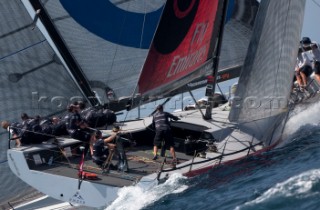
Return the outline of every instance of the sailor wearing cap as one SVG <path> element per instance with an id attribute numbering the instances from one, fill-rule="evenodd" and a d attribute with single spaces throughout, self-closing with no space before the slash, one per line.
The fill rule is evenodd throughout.
<path id="1" fill-rule="evenodd" d="M 313 65 L 313 69 L 315 76 L 315 78 L 320 85 L 320 45 L 314 41 L 310 41 L 312 40 L 308 37 L 303 37 L 301 41 L 299 42 L 302 44 L 304 51 L 308 51 L 308 55 L 312 58 Z"/>

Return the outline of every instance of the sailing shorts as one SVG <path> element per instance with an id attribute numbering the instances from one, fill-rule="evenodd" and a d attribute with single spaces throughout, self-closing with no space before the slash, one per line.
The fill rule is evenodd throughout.
<path id="1" fill-rule="evenodd" d="M 320 61 L 315 61 L 314 66 L 314 73 L 316 74 L 320 74 Z"/>
<path id="2" fill-rule="evenodd" d="M 107 155 L 105 155 L 100 157 L 94 156 L 92 158 L 93 162 L 97 164 L 98 166 L 102 166 L 105 162 L 107 159 Z"/>
<path id="3" fill-rule="evenodd" d="M 301 70 L 297 72 L 297 75 L 300 75 L 300 72 L 304 73 L 306 76 L 307 77 L 308 77 L 312 74 L 312 70 L 311 66 L 307 65 L 304 66 L 299 69 Z"/>
<path id="4" fill-rule="evenodd" d="M 168 130 L 157 130 L 156 133 L 154 140 L 154 146 L 156 146 L 158 147 L 162 145 L 162 141 L 166 142 L 165 143 L 166 148 L 170 147 L 174 147 L 174 141 L 172 136 L 171 129 L 166 129 Z"/>

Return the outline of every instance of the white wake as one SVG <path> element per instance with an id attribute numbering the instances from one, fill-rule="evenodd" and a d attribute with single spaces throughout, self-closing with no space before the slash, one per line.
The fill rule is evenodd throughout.
<path id="1" fill-rule="evenodd" d="M 288 197 L 297 197 L 295 196 L 304 197 L 308 197 L 316 195 L 314 194 L 319 194 L 319 192 L 310 192 L 313 186 L 320 182 L 320 169 L 314 169 L 293 177 L 281 183 L 276 184 L 275 186 L 269 189 L 260 196 L 254 200 L 253 200 L 235 208 L 237 210 L 239 210 L 245 207 L 252 206 L 270 201 L 270 200 Z"/>
<path id="2" fill-rule="evenodd" d="M 318 114 L 319 112 L 320 106 L 320 102 L 314 104 L 306 109 L 300 107 L 294 110 L 295 115 L 292 116 L 288 121 L 284 129 L 283 135 L 284 139 L 288 139 L 292 138 L 293 134 L 294 136 L 298 130 L 303 126 L 318 126 L 320 122 L 320 118 Z"/>
<path id="3" fill-rule="evenodd" d="M 188 188 L 188 187 L 180 182 L 187 179 L 180 174 L 172 174 L 166 182 L 162 184 L 156 186 L 150 190 L 145 190 L 139 186 L 135 186 L 125 187 L 119 190 L 118 197 L 111 205 L 106 208 L 106 210 L 138 210 L 152 203 L 169 194 L 182 192 Z"/>

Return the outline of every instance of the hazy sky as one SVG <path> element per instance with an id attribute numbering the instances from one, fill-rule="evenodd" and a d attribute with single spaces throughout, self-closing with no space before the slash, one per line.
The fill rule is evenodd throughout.
<path id="1" fill-rule="evenodd" d="M 320 15 L 319 17 L 320 11 L 320 0 L 306 0 L 306 9 L 305 14 L 304 23 L 302 31 L 302 37 L 306 36 L 311 38 L 311 40 L 317 41 L 319 44 L 320 40 Z"/>

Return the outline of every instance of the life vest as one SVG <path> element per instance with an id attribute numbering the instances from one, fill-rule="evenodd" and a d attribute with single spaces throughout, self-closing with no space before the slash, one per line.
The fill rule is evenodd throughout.
<path id="1" fill-rule="evenodd" d="M 65 120 L 62 120 L 57 123 L 58 124 L 53 125 L 53 129 L 52 134 L 56 136 L 67 135 L 68 135 L 67 126 L 67 124 Z"/>
<path id="2" fill-rule="evenodd" d="M 23 124 L 23 126 L 21 130 L 21 143 L 24 144 L 31 144 L 42 143 L 43 140 L 44 142 L 43 135 L 41 135 L 42 131 L 42 129 L 38 119 L 27 119 Z"/>
<path id="3" fill-rule="evenodd" d="M 106 147 L 105 149 L 104 140 L 102 139 L 98 139 L 93 145 L 93 156 L 97 158 L 100 158 L 104 156 L 107 157 L 108 155 L 109 150 Z"/>
<path id="4" fill-rule="evenodd" d="M 103 110 L 104 115 L 106 119 L 106 123 L 107 125 L 111 125 L 116 122 L 117 118 L 116 114 L 112 111 L 108 109 L 104 109 L 106 110 Z"/>
<path id="5" fill-rule="evenodd" d="M 81 114 L 82 118 L 86 120 L 86 121 L 90 127 L 100 127 L 113 124 L 116 120 L 116 116 L 112 111 L 107 109 L 103 110 L 104 109 L 98 109 L 94 107 L 90 107 L 82 111 Z"/>
<path id="6" fill-rule="evenodd" d="M 45 119 L 40 121 L 40 125 L 42 129 L 42 132 L 46 134 L 52 134 L 52 125 L 53 127 L 52 121 L 48 119 Z"/>
<path id="7" fill-rule="evenodd" d="M 18 136 L 21 134 L 21 130 L 23 126 L 21 123 L 15 122 L 13 123 L 11 123 L 10 128 L 10 129 L 12 132 L 12 134 L 14 134 Z"/>

